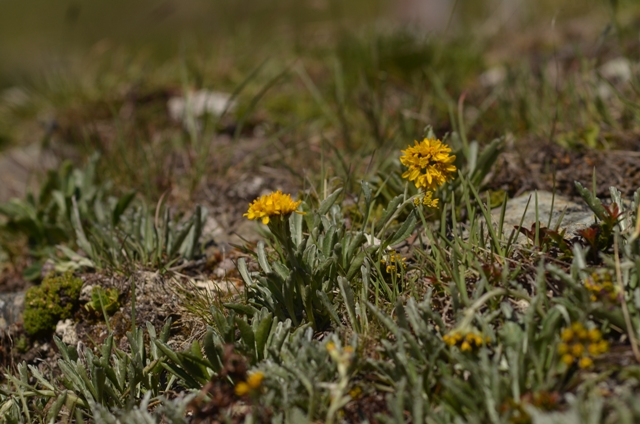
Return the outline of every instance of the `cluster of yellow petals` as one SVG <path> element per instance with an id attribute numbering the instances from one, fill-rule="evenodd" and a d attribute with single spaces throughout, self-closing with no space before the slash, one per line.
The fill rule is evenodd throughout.
<path id="1" fill-rule="evenodd" d="M 237 396 L 243 396 L 249 393 L 253 390 L 257 390 L 261 385 L 264 378 L 264 374 L 259 371 L 253 373 L 249 375 L 246 382 L 240 382 L 236 384 L 234 390 Z"/>
<path id="2" fill-rule="evenodd" d="M 253 201 L 250 205 L 247 213 L 242 215 L 251 220 L 256 220 L 261 219 L 263 224 L 268 224 L 271 216 L 285 216 L 294 212 L 302 214 L 304 213 L 296 211 L 302 200 L 293 201 L 289 194 L 284 194 L 279 190 L 266 195 L 264 195 Z"/>
<path id="3" fill-rule="evenodd" d="M 408 148 L 402 151 L 403 155 L 400 159 L 401 163 L 409 169 L 403 173 L 402 177 L 414 183 L 418 189 L 430 190 L 434 190 L 453 178 L 456 168 L 453 164 L 457 156 L 451 154 L 451 148 L 444 144 L 439 139 L 433 139 L 425 138 L 421 142 L 415 141 L 415 145 Z"/>
<path id="4" fill-rule="evenodd" d="M 469 332 L 465 334 L 457 331 L 450 334 L 444 335 L 443 339 L 446 344 L 453 347 L 457 345 L 462 352 L 469 352 L 473 351 L 481 346 L 490 342 L 490 337 L 483 337 L 479 334 L 474 332 Z"/>
<path id="5" fill-rule="evenodd" d="M 406 269 L 406 258 L 402 257 L 398 252 L 392 252 L 381 259 L 381 263 L 386 266 L 386 272 L 389 273 L 396 272 L 399 266 Z"/>
<path id="6" fill-rule="evenodd" d="M 605 353 L 609 351 L 609 345 L 607 341 L 603 340 L 601 332 L 596 328 L 587 331 L 581 323 L 575 322 L 570 327 L 562 330 L 561 337 L 562 342 L 558 346 L 558 352 L 561 356 L 561 360 L 567 365 L 571 365 L 577 361 L 580 368 L 584 369 L 593 366 L 593 358 Z"/>
<path id="7" fill-rule="evenodd" d="M 611 280 L 611 277 L 606 275 L 604 276 L 594 273 L 585 283 L 585 287 L 591 294 L 590 299 L 594 302 L 598 300 L 603 301 L 616 302 L 618 299 L 618 290 Z"/>
<path id="8" fill-rule="evenodd" d="M 419 196 L 414 199 L 414 202 L 415 206 L 419 206 L 421 204 L 429 208 L 437 208 L 438 206 L 439 199 L 437 198 L 433 198 L 433 194 L 435 194 L 431 191 L 426 191 L 422 197 Z"/>

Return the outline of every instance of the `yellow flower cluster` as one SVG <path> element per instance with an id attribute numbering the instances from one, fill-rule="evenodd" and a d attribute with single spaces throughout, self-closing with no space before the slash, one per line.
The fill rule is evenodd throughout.
<path id="1" fill-rule="evenodd" d="M 610 275 L 602 275 L 594 273 L 589 277 L 585 283 L 585 287 L 590 293 L 591 301 L 598 301 L 596 300 L 605 301 L 616 302 L 618 298 L 618 289 L 611 280 Z"/>
<path id="2" fill-rule="evenodd" d="M 483 344 L 487 344 L 491 341 L 489 337 L 483 337 L 479 334 L 474 332 L 468 332 L 465 334 L 459 331 L 457 331 L 443 336 L 443 339 L 446 344 L 450 346 L 458 346 L 462 352 L 470 352 L 480 348 Z"/>
<path id="3" fill-rule="evenodd" d="M 585 329 L 581 323 L 577 322 L 562 330 L 561 337 L 562 342 L 558 346 L 558 352 L 561 356 L 561 360 L 567 365 L 571 365 L 577 361 L 580 368 L 584 369 L 593 366 L 593 358 L 609 351 L 609 345 L 607 341 L 602 339 L 601 331 L 596 328 L 589 330 Z"/>
<path id="4" fill-rule="evenodd" d="M 245 216 L 250 220 L 256 220 L 261 219 L 263 224 L 268 224 L 271 216 L 283 216 L 288 215 L 294 212 L 301 214 L 304 213 L 296 211 L 302 200 L 293 201 L 289 194 L 284 194 L 279 190 L 266 195 L 262 196 L 251 203 L 247 213 L 242 215 Z"/>
<path id="5" fill-rule="evenodd" d="M 362 390 L 360 386 L 355 386 L 351 388 L 348 393 L 352 399 L 358 399 L 362 394 Z"/>
<path id="6" fill-rule="evenodd" d="M 335 353 L 339 353 L 336 344 L 333 342 L 329 342 L 326 344 L 326 348 L 329 353 L 333 355 Z M 342 351 L 349 355 L 353 354 L 354 350 L 352 346 L 347 346 L 342 349 Z"/>
<path id="7" fill-rule="evenodd" d="M 405 150 L 402 151 L 403 155 L 400 159 L 401 163 L 409 169 L 403 173 L 402 177 L 414 183 L 418 189 L 424 189 L 425 191 L 434 190 L 453 178 L 456 168 L 453 164 L 456 158 L 455 155 L 451 155 L 451 149 L 439 140 L 426 138 L 420 142 L 416 141 L 414 146 L 410 146 Z"/>
<path id="8" fill-rule="evenodd" d="M 246 382 L 240 382 L 235 385 L 234 391 L 237 396 L 244 396 L 252 391 L 256 390 L 261 386 L 264 376 L 262 372 L 258 371 L 249 375 Z"/>
<path id="9" fill-rule="evenodd" d="M 433 199 L 433 194 L 435 194 L 431 191 L 426 191 L 422 197 L 419 196 L 414 199 L 414 202 L 415 206 L 419 206 L 421 204 L 429 208 L 437 208 L 439 200 L 438 198 Z"/>
<path id="10" fill-rule="evenodd" d="M 386 272 L 389 273 L 396 272 L 401 265 L 403 269 L 407 267 L 405 262 L 406 258 L 402 257 L 399 253 L 394 252 L 382 258 L 380 262 L 384 265 L 386 265 Z"/>

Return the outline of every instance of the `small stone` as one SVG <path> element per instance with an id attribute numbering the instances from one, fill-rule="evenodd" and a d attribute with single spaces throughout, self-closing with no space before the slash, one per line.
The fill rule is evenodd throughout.
<path id="1" fill-rule="evenodd" d="M 91 301 L 92 299 L 92 292 L 95 286 L 92 284 L 87 284 L 82 287 L 79 298 L 80 303 L 86 303 Z"/>
<path id="2" fill-rule="evenodd" d="M 177 122 L 183 122 L 187 119 L 188 115 L 195 117 L 201 117 L 207 114 L 214 116 L 219 116 L 227 109 L 231 112 L 235 107 L 235 102 L 233 102 L 230 94 L 207 90 L 200 90 L 193 92 L 189 92 L 184 96 L 173 97 L 168 101 L 167 106 L 170 117 Z"/>
<path id="3" fill-rule="evenodd" d="M 506 78 L 507 74 L 505 68 L 501 66 L 496 66 L 485 71 L 479 76 L 479 80 L 480 84 L 484 87 L 490 88 L 494 87 L 502 82 Z"/>
<path id="4" fill-rule="evenodd" d="M 215 241 L 223 236 L 225 232 L 223 228 L 216 219 L 211 216 L 207 216 L 203 228 L 203 234 L 212 237 Z"/>
<path id="5" fill-rule="evenodd" d="M 65 319 L 64 321 L 60 320 L 56 325 L 56 334 L 61 338 L 62 342 L 68 345 L 76 345 L 78 341 L 78 338 L 76 330 L 76 324 L 70 319 Z"/>
<path id="6" fill-rule="evenodd" d="M 632 65 L 627 59 L 622 57 L 617 58 L 613 59 L 602 65 L 599 69 L 600 72 L 603 77 L 609 79 L 613 79 L 625 82 L 630 80 L 632 76 Z"/>

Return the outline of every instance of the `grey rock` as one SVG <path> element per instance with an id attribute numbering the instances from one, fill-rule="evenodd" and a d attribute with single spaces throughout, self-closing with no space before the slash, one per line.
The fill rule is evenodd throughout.
<path id="1" fill-rule="evenodd" d="M 23 314 L 25 298 L 25 292 L 19 292 L 17 293 L 4 293 L 0 294 L 0 334 L 4 331 L 8 331 L 9 327 L 14 324 L 19 324 L 23 322 Z"/>
<path id="2" fill-rule="evenodd" d="M 564 196 L 545 191 L 539 191 L 526 193 L 518 197 L 508 200 L 505 213 L 503 228 L 503 233 L 507 238 L 512 231 L 518 231 L 513 228 L 519 225 L 522 219 L 522 226 L 528 229 L 536 222 L 536 192 L 537 198 L 538 219 L 541 225 L 555 230 L 559 222 L 558 231 L 566 230 L 565 238 L 570 238 L 578 235 L 578 231 L 588 227 L 595 222 L 593 213 L 585 203 L 575 202 Z M 501 208 L 492 209 L 491 215 L 492 223 L 496 226 L 500 219 Z M 520 233 L 515 241 L 519 243 L 525 243 L 528 239 Z M 551 215 L 550 226 L 549 219 Z"/>
<path id="3" fill-rule="evenodd" d="M 68 345 L 73 345 L 75 346 L 78 342 L 78 336 L 76 330 L 76 324 L 70 319 L 63 320 L 65 321 L 60 320 L 56 325 L 56 333 L 60 338 L 62 342 Z"/>

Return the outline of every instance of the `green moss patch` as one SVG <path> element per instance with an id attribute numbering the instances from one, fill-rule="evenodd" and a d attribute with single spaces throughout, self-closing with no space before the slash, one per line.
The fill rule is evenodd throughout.
<path id="1" fill-rule="evenodd" d="M 70 318 L 77 305 L 83 281 L 69 273 L 61 276 L 50 276 L 44 279 L 40 286 L 33 287 L 28 290 L 25 297 L 24 326 L 26 332 L 31 335 L 43 335 L 54 331 L 57 322 L 61 319 Z"/>

